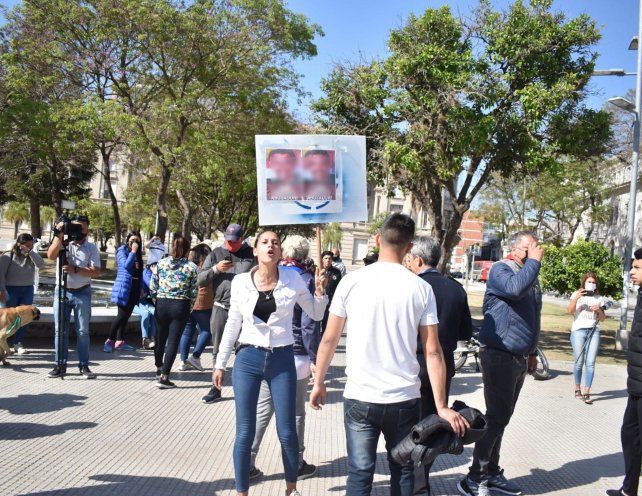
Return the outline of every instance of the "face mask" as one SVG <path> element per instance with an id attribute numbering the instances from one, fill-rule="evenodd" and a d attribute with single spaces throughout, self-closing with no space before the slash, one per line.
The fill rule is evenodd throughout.
<path id="1" fill-rule="evenodd" d="M 585 289 L 588 291 L 595 291 L 597 286 L 596 285 L 595 283 L 590 282 L 586 282 L 585 285 L 584 289 Z"/>

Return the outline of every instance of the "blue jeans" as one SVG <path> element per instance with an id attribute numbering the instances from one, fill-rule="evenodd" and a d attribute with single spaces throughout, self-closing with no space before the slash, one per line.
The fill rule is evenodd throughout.
<path id="1" fill-rule="evenodd" d="M 181 337 L 179 348 L 181 359 L 184 363 L 188 357 L 194 331 L 198 326 L 199 332 L 196 344 L 194 348 L 193 355 L 195 358 L 199 358 L 206 347 L 210 342 L 211 338 L 210 325 L 210 321 L 212 310 L 193 310 Z"/>
<path id="2" fill-rule="evenodd" d="M 592 330 L 589 328 L 575 330 L 571 332 L 570 340 L 573 348 L 574 356 L 574 376 L 575 384 L 581 384 L 583 366 L 585 369 L 584 386 L 589 389 L 592 384 L 594 375 L 596 358 L 598 354 L 600 342 L 600 334 L 599 329 L 595 330 L 587 343 Z"/>
<path id="3" fill-rule="evenodd" d="M 156 333 L 155 310 L 154 306 L 151 303 L 142 301 L 134 307 L 134 313 L 140 316 L 140 321 L 142 337 L 145 339 L 153 339 Z"/>
<path id="4" fill-rule="evenodd" d="M 6 286 L 7 300 L 5 308 L 9 308 L 16 307 L 20 305 L 32 305 L 34 300 L 34 288 L 33 284 L 28 286 Z M 18 329 L 14 335 L 13 340 L 14 343 L 21 343 L 23 339 L 26 327 L 23 326 Z"/>
<path id="5" fill-rule="evenodd" d="M 394 496 L 412 496 L 414 491 L 414 465 L 400 466 L 390 456 L 390 450 L 410 433 L 411 429 L 420 419 L 420 400 L 416 399 L 392 404 L 384 404 L 368 403 L 351 399 L 344 399 L 344 421 L 347 441 L 348 463 L 348 475 L 346 489 L 346 496 L 369 496 L 371 493 L 377 453 L 377 446 L 380 435 L 384 435 L 391 477 L 389 495 Z"/>
<path id="6" fill-rule="evenodd" d="M 91 288 L 88 287 L 80 291 L 74 292 L 67 291 L 66 296 L 65 314 L 63 317 L 64 324 L 63 333 L 63 361 L 66 365 L 68 358 L 68 354 L 70 322 L 71 313 L 73 309 L 77 339 L 77 350 L 79 365 L 88 365 L 89 361 L 89 346 L 90 342 L 89 333 L 89 327 L 91 315 Z M 59 289 L 57 286 L 54 292 L 54 303 L 53 308 L 55 328 L 56 332 L 55 339 L 56 358 L 58 355 L 59 344 L 58 335 L 58 295 Z"/>
<path id="7" fill-rule="evenodd" d="M 299 450 L 296 428 L 296 387 L 297 379 L 292 346 L 286 346 L 272 351 L 262 350 L 252 347 L 244 347 L 237 353 L 232 373 L 232 378 L 235 398 L 236 420 L 236 436 L 233 454 L 237 492 L 246 492 L 249 488 L 249 472 L 251 464 L 251 451 L 256 429 L 258 399 L 262 380 L 266 381 L 271 391 L 276 419 L 277 433 L 280 441 L 286 482 L 292 483 L 297 482 Z"/>

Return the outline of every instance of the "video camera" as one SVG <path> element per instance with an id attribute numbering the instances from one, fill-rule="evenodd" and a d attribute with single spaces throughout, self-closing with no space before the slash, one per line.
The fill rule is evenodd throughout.
<path id="1" fill-rule="evenodd" d="M 63 224 L 62 229 L 54 228 L 54 235 L 59 234 L 61 231 L 67 239 L 71 241 L 78 241 L 83 239 L 85 235 L 83 232 L 83 227 L 80 223 L 75 223 L 70 219 L 68 215 L 63 213 L 58 220 L 57 224 L 61 223 Z"/>
<path id="2" fill-rule="evenodd" d="M 68 215 L 68 211 L 75 209 L 75 202 L 63 200 L 62 206 L 66 211 L 61 215 L 56 224 L 63 223 L 62 229 L 54 228 L 54 235 L 58 235 L 62 232 L 66 238 L 66 241 L 81 241 L 85 236 L 81 224 L 73 221 Z"/>

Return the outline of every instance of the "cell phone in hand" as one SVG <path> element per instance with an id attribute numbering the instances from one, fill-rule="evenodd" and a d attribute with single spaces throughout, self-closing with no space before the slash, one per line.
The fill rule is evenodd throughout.
<path id="1" fill-rule="evenodd" d="M 586 290 L 583 296 L 587 296 L 591 297 L 594 296 L 594 291 L 592 291 Z"/>
<path id="2" fill-rule="evenodd" d="M 230 262 L 231 264 L 232 260 L 232 259 L 231 255 L 228 255 L 224 257 L 224 261 Z"/>

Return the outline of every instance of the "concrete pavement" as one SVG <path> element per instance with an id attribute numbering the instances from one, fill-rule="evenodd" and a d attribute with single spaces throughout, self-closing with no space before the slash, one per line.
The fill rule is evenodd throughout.
<path id="1" fill-rule="evenodd" d="M 208 391 L 209 372 L 173 373 L 178 389 L 161 391 L 154 388 L 154 359 L 150 352 L 104 355 L 97 341 L 92 348 L 92 369 L 100 375 L 93 381 L 79 379 L 74 363 L 69 367 L 70 375 L 63 381 L 46 378 L 53 355 L 45 341 L 29 356 L 12 357 L 12 367 L 0 369 L 0 443 L 3 459 L 0 471 L 0 495 L 79 496 L 133 495 L 138 496 L 234 496 L 232 449 L 234 437 L 234 405 L 231 387 L 224 388 L 225 400 L 215 405 L 203 405 L 199 398 Z M 594 389 L 597 401 L 590 407 L 574 398 L 569 363 L 553 362 L 554 378 L 544 383 L 527 379 L 514 419 L 504 438 L 502 463 L 508 477 L 515 479 L 531 495 L 602 495 L 605 488 L 618 487 L 624 470 L 620 452 L 619 429 L 625 402 L 625 370 L 623 366 L 597 365 Z M 341 344 L 331 369 L 329 404 L 320 412 L 308 411 L 305 460 L 320 466 L 317 477 L 299 483 L 303 496 L 345 494 L 346 454 L 342 415 L 345 355 Z M 273 426 L 269 428 L 256 464 L 267 474 L 250 489 L 253 496 L 283 495 L 284 489 L 279 445 Z M 462 456 L 441 456 L 435 465 L 432 480 L 434 495 L 456 495 L 456 483 L 465 473 L 472 453 L 469 447 Z M 470 365 L 454 378 L 453 397 L 483 409 L 484 402 L 480 375 Z M 373 495 L 389 495 L 385 450 L 380 443 Z"/>

